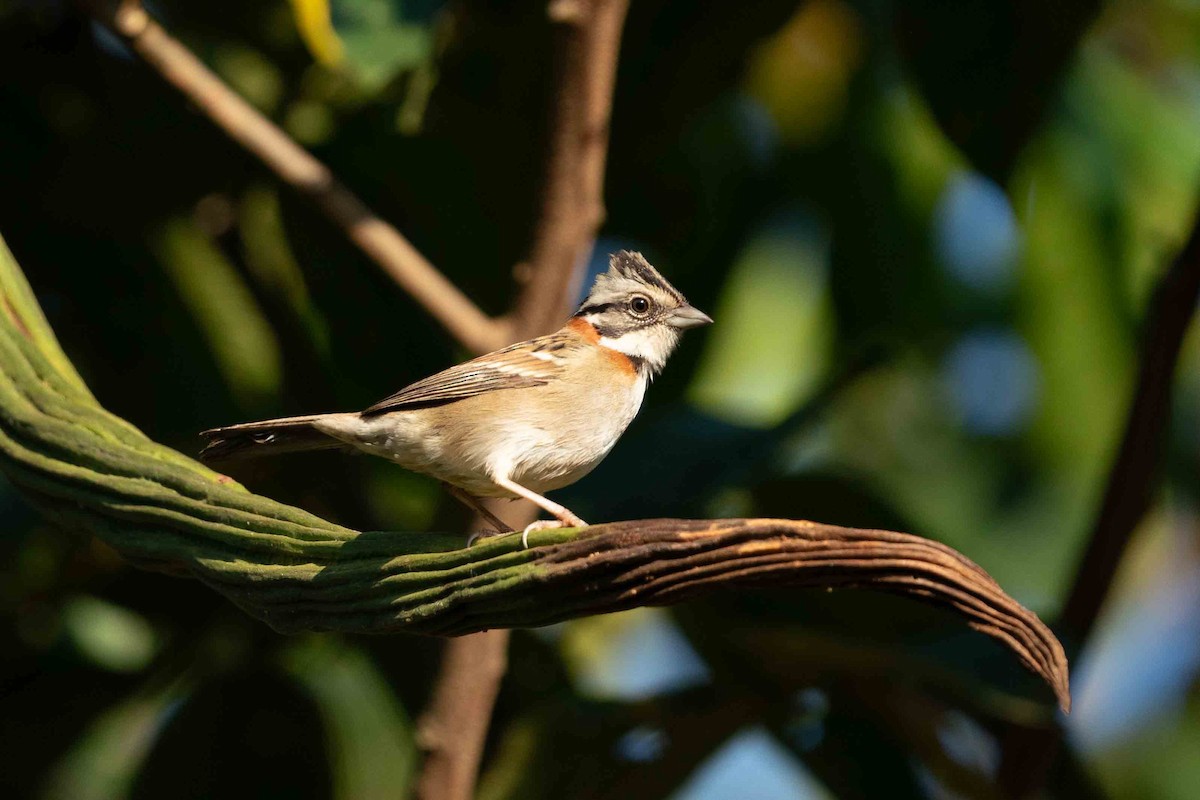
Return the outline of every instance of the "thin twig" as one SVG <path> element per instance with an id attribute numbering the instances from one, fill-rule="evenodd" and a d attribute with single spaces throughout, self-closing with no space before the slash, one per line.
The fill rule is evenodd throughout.
<path id="1" fill-rule="evenodd" d="M 1159 477 L 1166 430 L 1169 422 L 1171 395 L 1179 352 L 1200 296 L 1200 222 L 1198 218 L 1186 245 L 1159 281 L 1146 310 L 1139 352 L 1139 375 L 1120 448 L 1110 471 L 1106 489 L 1086 551 L 1079 562 L 1070 594 L 1059 619 L 1068 653 L 1074 656 L 1086 645 L 1111 589 L 1117 571 L 1136 528 L 1149 509 Z M 1025 797 L 1041 789 L 1058 760 L 1064 758 L 1061 725 L 1053 724 L 1031 728 L 1016 725 L 1001 732 L 1002 762 L 996 779 L 1001 788 L 1012 797 Z"/>
<path id="2" fill-rule="evenodd" d="M 138 0 L 84 0 L 89 12 L 221 130 L 257 158 L 281 180 L 314 203 L 346 236 L 412 297 L 456 340 L 473 352 L 487 352 L 503 344 L 504 326 L 490 318 L 428 261 L 400 232 L 373 212 L 320 162 L 239 96 L 159 24 L 142 7 Z"/>
<path id="3" fill-rule="evenodd" d="M 534 236 L 525 283 L 515 303 L 511 323 L 518 339 L 552 330 L 569 313 L 583 267 L 589 257 L 604 216 L 603 186 L 613 94 L 622 30 L 628 6 L 627 0 L 550 0 L 549 16 L 557 25 L 558 73 L 551 117 L 548 158 L 541 203 L 541 217 Z"/>
<path id="4" fill-rule="evenodd" d="M 1139 354 L 1140 369 L 1136 389 L 1119 452 L 1109 475 L 1106 491 L 1087 548 L 1079 564 L 1072 589 L 1061 616 L 1061 625 L 1069 647 L 1080 649 L 1087 640 L 1113 584 L 1113 580 L 1134 531 L 1150 507 L 1159 478 L 1177 360 L 1200 297 L 1200 219 L 1185 246 L 1159 282 L 1147 308 Z"/>

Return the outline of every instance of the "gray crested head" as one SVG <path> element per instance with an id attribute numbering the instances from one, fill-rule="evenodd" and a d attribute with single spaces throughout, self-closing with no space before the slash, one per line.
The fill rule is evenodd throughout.
<path id="1" fill-rule="evenodd" d="M 651 376 L 658 372 L 677 343 L 681 330 L 711 323 L 710 317 L 689 304 L 686 298 L 665 279 L 640 253 L 622 250 L 611 255 L 609 269 L 597 277 L 588 295 L 575 315 L 592 324 L 600 335 L 602 344 L 629 355 Z"/>

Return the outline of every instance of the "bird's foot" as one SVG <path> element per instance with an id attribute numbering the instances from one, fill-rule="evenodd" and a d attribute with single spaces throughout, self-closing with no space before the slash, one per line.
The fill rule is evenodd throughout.
<path id="1" fill-rule="evenodd" d="M 571 514 L 568 518 L 564 519 L 544 520 L 538 520 L 529 524 L 523 531 L 522 536 L 522 543 L 523 549 L 528 549 L 528 537 L 531 532 L 568 527 L 586 527 L 587 523 L 580 518 Z"/>
<path id="2" fill-rule="evenodd" d="M 511 530 L 499 531 L 489 530 L 472 532 L 468 537 L 466 543 L 466 547 L 470 547 L 480 540 L 497 536 L 512 532 Z"/>

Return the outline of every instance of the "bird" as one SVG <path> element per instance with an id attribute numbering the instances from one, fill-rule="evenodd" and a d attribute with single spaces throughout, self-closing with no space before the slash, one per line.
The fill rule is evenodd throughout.
<path id="1" fill-rule="evenodd" d="M 608 454 L 639 411 L 649 382 L 662 370 L 685 329 L 711 324 L 713 319 L 693 306 L 638 252 L 623 250 L 611 254 L 607 271 L 598 275 L 579 309 L 559 330 L 488 353 L 413 383 L 360 412 L 313 414 L 232 425 L 203 431 L 202 461 L 217 461 L 336 448 L 356 450 L 383 457 L 407 469 L 435 477 L 455 497 L 503 532 L 513 530 L 482 504 L 482 498 L 527 499 L 554 518 L 531 523 L 523 530 L 522 543 L 527 548 L 530 532 L 549 528 L 586 526 L 587 522 L 543 494 L 570 485 L 591 472 Z"/>

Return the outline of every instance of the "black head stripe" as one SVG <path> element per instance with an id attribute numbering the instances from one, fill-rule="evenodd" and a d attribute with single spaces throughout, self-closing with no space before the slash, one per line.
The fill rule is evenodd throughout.
<path id="1" fill-rule="evenodd" d="M 619 304 L 612 302 L 586 304 L 580 307 L 576 315 L 577 316 L 600 313 L 615 308 Z"/>
<path id="2" fill-rule="evenodd" d="M 627 326 L 608 324 L 601 320 L 596 320 L 592 323 L 598 335 L 604 338 L 617 338 L 630 330 Z"/>
<path id="3" fill-rule="evenodd" d="M 610 263 L 619 274 L 625 277 L 657 288 L 669 293 L 673 297 L 682 298 L 678 291 L 668 283 L 662 277 L 645 259 L 641 254 L 624 250 L 612 254 Z"/>
<path id="4" fill-rule="evenodd" d="M 662 323 L 654 317 L 643 319 L 634 319 L 622 314 L 612 314 L 599 316 L 590 316 L 589 321 L 601 337 L 616 339 L 629 333 L 649 328 Z"/>

